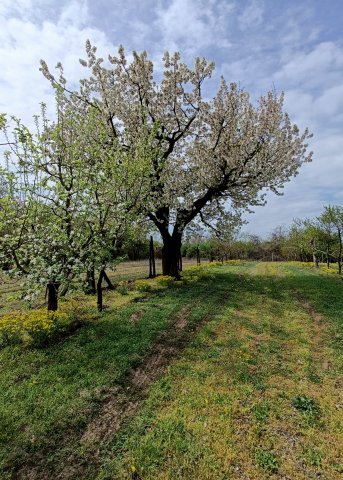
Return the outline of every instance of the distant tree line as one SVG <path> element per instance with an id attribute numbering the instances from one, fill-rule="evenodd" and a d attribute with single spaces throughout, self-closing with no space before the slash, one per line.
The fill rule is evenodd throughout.
<path id="1" fill-rule="evenodd" d="M 325 262 L 330 269 L 330 263 L 338 263 L 338 273 L 342 273 L 342 246 L 343 224 L 343 207 L 336 205 L 324 206 L 323 212 L 318 216 L 312 219 L 295 219 L 289 228 L 278 226 L 265 240 L 257 235 L 233 235 L 224 239 L 214 235 L 206 238 L 189 235 L 183 245 L 182 250 L 183 257 L 196 258 L 198 249 L 201 257 L 211 260 L 221 260 L 240 259 L 278 261 L 293 261 L 312 262 L 317 267 L 320 262 Z"/>

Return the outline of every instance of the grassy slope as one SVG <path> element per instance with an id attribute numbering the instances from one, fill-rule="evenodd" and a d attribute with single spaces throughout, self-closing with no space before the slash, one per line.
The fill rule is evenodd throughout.
<path id="1" fill-rule="evenodd" d="M 303 479 L 322 478 L 328 480 L 343 478 L 343 408 L 343 361 L 342 282 L 333 276 L 319 276 L 294 265 L 248 264 L 242 267 L 221 267 L 211 270 L 217 274 L 214 282 L 201 283 L 148 296 L 147 300 L 110 310 L 99 323 L 81 330 L 61 344 L 39 350 L 8 348 L 0 352 L 1 377 L 0 382 L 0 441 L 2 445 L 2 478 L 12 478 L 14 470 L 42 457 L 47 464 L 46 478 L 55 478 L 48 471 L 61 471 L 72 451 L 85 456 L 89 466 L 79 479 L 130 479 L 130 465 L 135 465 L 143 480 L 154 479 Z M 166 328 L 183 308 L 191 309 L 190 322 L 195 324 L 210 313 L 213 319 L 204 326 L 178 360 L 172 362 L 166 375 L 152 385 L 144 406 L 116 435 L 97 445 L 96 452 L 83 451 L 78 440 L 85 426 L 96 414 L 110 387 L 123 377 L 128 368 L 135 366 L 153 343 L 160 331 Z M 298 395 L 306 398 L 302 409 L 295 408 L 292 403 Z M 138 311 L 140 320 L 135 323 L 130 320 Z M 313 309 L 303 302 L 307 298 Z"/>

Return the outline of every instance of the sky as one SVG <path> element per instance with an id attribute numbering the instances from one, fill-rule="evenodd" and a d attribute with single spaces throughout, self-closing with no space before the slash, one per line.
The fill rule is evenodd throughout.
<path id="1" fill-rule="evenodd" d="M 39 111 L 39 103 L 45 101 L 53 111 L 53 94 L 49 83 L 39 71 L 39 59 L 44 59 L 52 70 L 58 62 L 62 62 L 68 82 L 75 83 L 86 74 L 78 59 L 85 58 L 84 47 L 87 38 L 98 47 L 98 52 L 106 58 L 109 53 L 114 54 L 121 43 L 127 52 L 146 50 L 153 61 L 159 64 L 164 51 L 180 51 L 183 61 L 191 64 L 197 55 L 215 61 L 216 69 L 207 91 L 208 96 L 214 95 L 222 74 L 228 82 L 236 82 L 250 93 L 253 101 L 271 89 L 285 92 L 285 109 L 302 130 L 307 126 L 313 134 L 309 149 L 314 151 L 313 162 L 302 166 L 298 176 L 285 186 L 283 196 L 267 195 L 267 206 L 255 208 L 255 213 L 244 216 L 249 223 L 242 228 L 246 232 L 266 236 L 277 226 L 289 226 L 294 218 L 309 218 L 319 215 L 324 205 L 331 204 L 343 205 L 343 39 L 342 34 L 343 0 L 206 0 L 19 0 L 0 0 L 0 112 L 18 116 L 28 125 Z"/>

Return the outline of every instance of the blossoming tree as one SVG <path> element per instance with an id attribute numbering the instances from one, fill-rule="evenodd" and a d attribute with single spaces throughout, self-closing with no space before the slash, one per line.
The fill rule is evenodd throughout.
<path id="1" fill-rule="evenodd" d="M 57 90 L 57 121 L 51 122 L 47 121 L 44 105 L 35 133 L 30 132 L 17 118 L 11 118 L 15 128 L 10 129 L 11 122 L 3 123 L 2 128 L 10 148 L 7 153 L 8 167 L 2 171 L 4 190 L 0 206 L 0 263 L 11 266 L 10 273 L 21 276 L 25 279 L 27 298 L 32 298 L 47 285 L 57 291 L 60 284 L 65 291 L 75 277 L 94 270 L 98 272 L 97 292 L 99 310 L 102 309 L 101 284 L 106 275 L 105 270 L 107 265 L 116 263 L 117 245 L 130 230 L 137 217 L 136 208 L 140 191 L 137 179 L 141 174 L 142 162 L 131 161 L 133 157 L 113 143 L 111 148 L 102 149 L 103 123 L 98 121 L 96 109 L 88 108 L 86 116 L 79 110 L 71 109 L 62 92 Z M 52 308 L 57 308 L 56 301 Z"/>
<path id="2" fill-rule="evenodd" d="M 146 138 L 150 138 L 150 162 L 144 176 L 139 180 L 145 192 L 146 201 L 140 203 L 141 213 L 145 215 L 155 224 L 163 240 L 163 275 L 179 276 L 178 265 L 183 231 L 188 224 L 197 218 L 209 223 L 237 218 L 237 213 L 252 206 L 264 204 L 266 189 L 279 195 L 285 183 L 298 173 L 299 168 L 303 163 L 311 160 L 312 153 L 307 153 L 307 140 L 310 136 L 307 128 L 302 134 L 283 110 L 283 96 L 270 92 L 260 98 L 256 105 L 251 102 L 248 93 L 242 90 L 234 83 L 229 84 L 222 78 L 217 92 L 212 99 L 207 99 L 203 92 L 204 84 L 211 76 L 215 65 L 197 57 L 192 68 L 181 62 L 179 52 L 172 55 L 166 53 L 163 58 L 163 72 L 155 76 L 153 64 L 145 52 L 138 54 L 134 51 L 132 60 L 128 60 L 121 46 L 117 56 L 109 56 L 107 65 L 96 55 L 96 48 L 87 41 L 86 46 L 87 59 L 79 61 L 90 71 L 90 75 L 81 81 L 78 91 L 69 91 L 64 80 L 56 79 L 42 60 L 42 72 L 55 85 L 61 86 L 75 110 L 84 109 L 85 105 L 94 107 L 107 128 L 107 136 L 103 143 L 103 148 L 111 149 L 114 142 L 143 159 L 142 144 Z"/>

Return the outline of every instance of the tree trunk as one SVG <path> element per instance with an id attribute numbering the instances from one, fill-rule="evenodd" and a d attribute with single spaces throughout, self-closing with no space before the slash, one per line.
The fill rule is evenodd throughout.
<path id="1" fill-rule="evenodd" d="M 197 266 L 199 266 L 201 262 L 200 256 L 200 252 L 199 247 L 197 247 L 196 252 Z"/>
<path id="2" fill-rule="evenodd" d="M 92 267 L 87 271 L 86 275 L 85 286 L 84 291 L 86 294 L 93 295 L 96 293 L 95 271 L 94 267 Z"/>
<path id="3" fill-rule="evenodd" d="M 180 279 L 180 273 L 179 269 L 180 265 L 181 249 L 181 243 L 182 233 L 173 233 L 173 235 L 168 234 L 163 237 L 162 258 L 162 271 L 163 275 L 171 276 Z"/>
<path id="4" fill-rule="evenodd" d="M 47 285 L 47 307 L 48 311 L 56 311 L 58 307 L 58 291 L 60 284 L 61 283 L 50 281 Z"/>
<path id="5" fill-rule="evenodd" d="M 182 272 L 183 268 L 182 260 L 182 256 L 181 249 L 180 250 L 180 254 L 178 267 L 180 272 Z"/>
<path id="6" fill-rule="evenodd" d="M 340 229 L 339 231 L 339 247 L 338 264 L 338 272 L 341 276 L 342 270 L 342 237 Z"/>
<path id="7" fill-rule="evenodd" d="M 330 264 L 329 253 L 329 244 L 327 244 L 326 253 L 327 264 L 327 268 L 330 268 Z"/>
<path id="8" fill-rule="evenodd" d="M 313 253 L 313 263 L 315 268 L 319 268 L 319 262 L 317 257 L 315 253 Z"/>
<path id="9" fill-rule="evenodd" d="M 156 276 L 156 271 L 155 256 L 153 240 L 153 239 L 152 235 L 150 238 L 149 253 L 149 278 L 155 278 Z"/>

